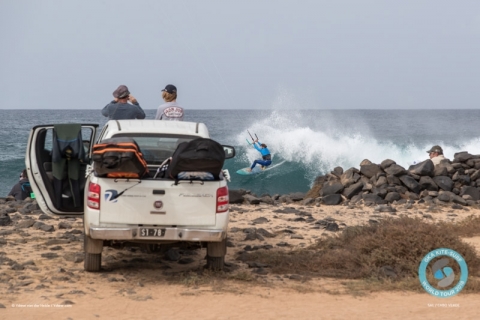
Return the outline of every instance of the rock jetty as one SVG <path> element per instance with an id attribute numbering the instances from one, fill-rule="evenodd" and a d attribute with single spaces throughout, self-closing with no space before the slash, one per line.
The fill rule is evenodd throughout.
<path id="1" fill-rule="evenodd" d="M 411 166 L 407 169 L 399 165 L 393 160 L 387 159 L 378 164 L 373 163 L 367 159 L 362 161 L 358 169 L 354 167 L 345 170 L 341 167 L 336 167 L 329 173 L 316 178 L 312 187 L 306 194 L 298 193 L 287 195 L 266 195 L 258 196 L 251 194 L 244 190 L 230 190 L 230 202 L 255 204 L 264 203 L 270 204 L 301 201 L 305 205 L 317 204 L 332 205 L 351 205 L 358 204 L 369 205 L 421 203 L 428 205 L 478 206 L 480 202 L 480 155 L 473 155 L 465 151 L 455 154 L 452 161 L 445 159 L 439 164 L 435 166 L 430 159 Z"/>

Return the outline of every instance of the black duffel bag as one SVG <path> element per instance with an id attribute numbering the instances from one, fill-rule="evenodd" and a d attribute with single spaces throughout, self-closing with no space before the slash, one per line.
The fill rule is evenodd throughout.
<path id="1" fill-rule="evenodd" d="M 218 180 L 225 160 L 225 152 L 222 146 L 216 141 L 206 138 L 199 138 L 179 144 L 172 156 L 171 162 L 169 163 L 167 171 L 167 176 L 172 179 L 178 179 L 178 174 L 182 172 L 207 172 L 213 175 L 214 179 Z"/>

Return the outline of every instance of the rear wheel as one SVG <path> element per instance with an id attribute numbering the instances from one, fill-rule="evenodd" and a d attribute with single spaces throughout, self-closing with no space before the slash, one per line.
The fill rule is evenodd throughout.
<path id="1" fill-rule="evenodd" d="M 218 271 L 222 271 L 224 267 L 224 257 L 213 257 L 207 256 L 207 268 L 213 270 Z"/>
<path id="2" fill-rule="evenodd" d="M 85 253 L 84 266 L 84 270 L 90 272 L 99 272 L 101 268 L 101 254 L 102 253 L 98 254 Z"/>
<path id="3" fill-rule="evenodd" d="M 207 245 L 207 268 L 214 270 L 219 271 L 223 270 L 224 266 L 226 251 L 226 238 L 219 242 L 209 242 Z"/>
<path id="4" fill-rule="evenodd" d="M 84 237 L 84 250 L 85 254 L 84 263 L 84 270 L 90 272 L 96 272 L 100 271 L 101 267 L 101 258 L 103 247 L 103 240 L 93 239 L 85 234 Z"/>

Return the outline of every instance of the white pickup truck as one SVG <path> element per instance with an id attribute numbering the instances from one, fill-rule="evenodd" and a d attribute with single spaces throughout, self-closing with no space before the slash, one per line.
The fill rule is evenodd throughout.
<path id="1" fill-rule="evenodd" d="M 124 242 L 142 243 L 149 247 L 180 242 L 194 242 L 204 244 L 207 249 L 207 267 L 218 270 L 223 269 L 226 246 L 227 229 L 229 220 L 228 171 L 223 169 L 219 179 L 211 181 L 197 181 L 193 180 L 177 181 L 163 177 L 155 177 L 155 173 L 165 159 L 171 156 L 179 143 L 199 138 L 209 138 L 208 128 L 203 123 L 149 120 L 109 120 L 96 138 L 98 125 L 94 124 L 70 125 L 63 125 L 63 129 L 80 128 L 81 138 L 86 155 L 85 160 L 68 159 L 58 162 L 52 156 L 55 152 L 56 139 L 60 139 L 59 125 L 41 125 L 31 129 L 26 154 L 26 166 L 30 182 L 38 203 L 44 213 L 67 217 L 84 215 L 84 270 L 93 272 L 101 270 L 101 258 L 103 246 Z M 133 138 L 140 148 L 148 165 L 149 173 L 147 177 L 137 178 L 108 178 L 96 176 L 94 168 L 95 164 L 91 162 L 93 145 L 103 140 L 117 137 L 126 137 Z M 225 159 L 233 158 L 236 150 L 230 146 L 223 146 L 225 153 Z"/>

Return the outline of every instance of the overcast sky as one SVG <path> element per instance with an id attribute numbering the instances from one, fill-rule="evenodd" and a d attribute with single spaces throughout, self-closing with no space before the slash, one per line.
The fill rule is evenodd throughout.
<path id="1" fill-rule="evenodd" d="M 0 109 L 100 109 L 112 99 L 112 93 L 119 84 L 126 84 L 144 109 L 156 109 L 161 102 L 161 89 L 170 82 L 178 87 L 178 101 L 185 109 L 261 109 L 284 108 L 325 109 L 458 109 L 477 108 L 480 102 L 480 1 L 403 0 L 399 1 L 324 0 L 183 0 L 128 0 L 53 1 L 41 0 L 0 0 Z"/>

